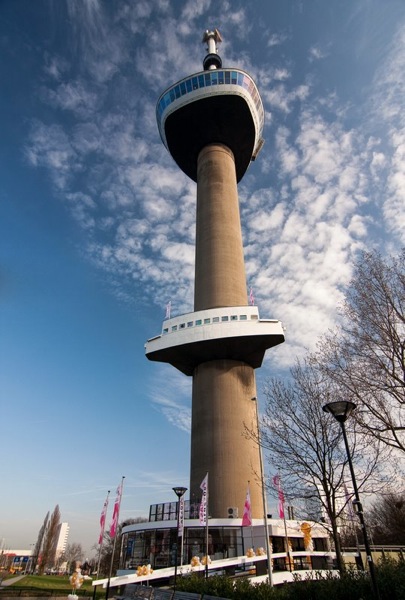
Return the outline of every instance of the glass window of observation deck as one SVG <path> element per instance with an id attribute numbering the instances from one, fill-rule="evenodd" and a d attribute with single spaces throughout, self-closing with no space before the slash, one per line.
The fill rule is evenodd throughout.
<path id="1" fill-rule="evenodd" d="M 249 91 L 250 89 L 250 83 L 249 79 L 245 76 L 243 78 L 242 86 Z"/>

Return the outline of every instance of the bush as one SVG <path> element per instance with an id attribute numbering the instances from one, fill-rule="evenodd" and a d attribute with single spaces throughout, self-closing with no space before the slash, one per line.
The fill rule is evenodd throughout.
<path id="1" fill-rule="evenodd" d="M 255 585 L 247 578 L 243 577 L 237 579 L 227 576 L 214 576 L 206 579 L 200 574 L 194 574 L 188 577 L 179 578 L 177 588 L 181 590 L 236 600 L 375 600 L 370 578 L 367 572 L 349 570 L 340 577 L 335 577 L 332 572 L 325 577 L 318 576 L 313 580 L 308 578 L 302 580 L 298 579 L 292 583 L 280 585 L 271 588 L 266 582 Z M 376 568 L 376 572 L 381 600 L 405 600 L 405 561 L 401 559 L 397 561 L 391 558 L 387 558 L 380 561 Z"/>
<path id="2" fill-rule="evenodd" d="M 397 561 L 390 557 L 388 557 L 380 560 L 377 570 L 377 575 L 380 594 L 382 599 L 397 600 L 403 600 L 405 597 L 405 559 L 402 557 Z"/>

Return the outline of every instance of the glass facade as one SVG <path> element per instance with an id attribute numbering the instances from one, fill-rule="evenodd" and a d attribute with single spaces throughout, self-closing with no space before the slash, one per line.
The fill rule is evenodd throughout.
<path id="1" fill-rule="evenodd" d="M 157 508 L 155 515 L 157 520 L 162 520 L 162 526 L 150 530 L 146 529 L 124 534 L 123 552 L 121 563 L 121 569 L 135 570 L 140 565 L 150 564 L 153 569 L 164 568 L 174 566 L 176 557 L 176 544 L 181 541 L 177 537 L 177 530 L 174 526 L 164 528 L 163 516 L 176 520 L 175 508 L 162 508 L 169 505 L 153 505 Z M 239 526 L 210 526 L 208 538 L 208 553 L 212 560 L 218 560 L 246 555 L 247 548 L 252 545 L 245 537 L 245 546 L 243 539 L 243 528 Z M 188 527 L 184 529 L 182 565 L 190 564 L 193 557 L 198 556 L 201 560 L 205 554 L 206 532 L 205 527 Z M 313 556 L 309 553 L 302 556 L 292 556 L 293 570 L 317 568 L 327 568 L 327 556 Z M 286 556 L 272 558 L 274 572 L 290 570 L 290 566 Z M 270 538 L 272 545 L 272 553 L 276 555 L 285 552 L 284 538 L 277 536 Z M 289 537 L 292 553 L 305 551 L 303 538 Z M 319 539 L 315 538 L 318 551 L 327 552 L 327 542 L 324 538 Z M 178 564 L 180 564 L 180 544 L 178 550 Z"/>
<path id="2" fill-rule="evenodd" d="M 149 522 L 173 520 L 177 520 L 177 512 L 178 502 L 171 502 L 169 503 L 163 503 L 151 505 L 149 515 Z M 196 502 L 192 502 L 189 500 L 184 500 L 184 519 L 190 519 L 199 518 L 199 511 L 200 503 Z"/>
<path id="3" fill-rule="evenodd" d="M 176 555 L 177 532 L 176 528 L 166 528 L 162 527 L 151 530 L 142 530 L 125 534 L 123 549 L 123 569 L 135 569 L 141 565 L 150 564 L 153 569 L 174 566 Z M 214 560 L 225 558 L 230 558 L 243 555 L 244 551 L 241 527 L 209 527 L 208 548 L 209 556 Z M 192 528 L 185 528 L 183 543 L 183 564 L 189 564 L 194 556 L 202 558 L 205 554 L 206 532 L 204 527 Z M 177 560 L 180 562 L 180 555 Z"/>
<path id="4" fill-rule="evenodd" d="M 136 570 L 138 566 L 150 564 L 153 569 L 164 568 L 174 566 L 177 552 L 178 564 L 180 564 L 180 544 L 177 550 L 175 545 L 181 541 L 177 536 L 177 527 L 173 525 L 177 520 L 178 501 L 156 504 L 150 506 L 149 522 L 156 525 L 152 528 L 143 528 L 139 525 L 135 530 L 123 534 L 123 541 L 120 568 L 127 570 Z M 253 543 L 246 533 L 246 527 L 230 525 L 210 525 L 208 533 L 208 553 L 212 561 L 228 558 L 233 558 L 246 555 L 247 548 Z M 300 536 L 288 536 L 292 553 L 306 553 L 302 556 L 292 555 L 292 566 L 285 556 L 272 557 L 273 571 L 295 570 L 327 568 L 327 557 L 314 555 L 309 551 L 305 552 L 304 539 Z M 199 526 L 184 528 L 182 564 L 186 565 L 191 563 L 191 559 L 196 556 L 202 559 L 206 552 L 206 528 Z M 195 519 L 196 525 L 198 521 L 200 503 L 187 500 L 184 503 L 184 516 L 185 520 Z M 285 554 L 285 540 L 283 536 L 271 536 L 272 555 Z M 316 537 L 312 538 L 314 552 L 327 552 L 328 548 L 327 537 Z M 245 533 L 245 543 L 243 539 Z"/>

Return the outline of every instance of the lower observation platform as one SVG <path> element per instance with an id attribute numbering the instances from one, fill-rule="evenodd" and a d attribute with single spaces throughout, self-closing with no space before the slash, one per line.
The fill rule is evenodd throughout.
<path id="1" fill-rule="evenodd" d="M 168 363 L 190 377 L 198 365 L 209 361 L 225 359 L 245 362 L 253 368 L 260 368 L 266 350 L 284 342 L 284 331 L 280 321 L 271 319 L 260 319 L 258 308 L 254 306 L 235 306 L 209 309 L 185 314 L 164 321 L 161 334 L 148 340 L 145 345 L 145 352 L 148 360 Z"/>

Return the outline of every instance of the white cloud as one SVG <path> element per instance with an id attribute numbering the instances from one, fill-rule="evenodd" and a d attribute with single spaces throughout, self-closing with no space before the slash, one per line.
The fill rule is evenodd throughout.
<path id="1" fill-rule="evenodd" d="M 368 144 L 361 132 L 345 129 L 342 119 L 326 120 L 318 106 L 310 106 L 310 96 L 302 107 L 298 129 L 294 131 L 282 125 L 275 131 L 276 151 L 272 168 L 282 179 L 282 185 L 254 193 L 244 201 L 243 217 L 248 241 L 246 254 L 247 272 L 263 316 L 278 318 L 287 326 L 286 344 L 275 350 L 270 350 L 268 360 L 287 367 L 294 355 L 301 355 L 316 344 L 317 338 L 335 323 L 337 305 L 342 301 L 344 288 L 350 280 L 354 258 L 366 240 L 371 220 L 367 209 L 373 182 L 369 175 L 370 163 L 376 171 L 383 163 L 383 156 L 376 156 L 375 144 Z M 328 109 L 334 108 L 329 97 Z M 285 105 L 278 108 L 284 112 Z"/>
<path id="2" fill-rule="evenodd" d="M 261 94 L 264 104 L 268 103 L 272 109 L 277 109 L 288 114 L 292 111 L 292 106 L 296 100 L 302 101 L 306 99 L 310 91 L 309 85 L 301 85 L 294 89 L 289 91 L 285 85 L 281 84 L 276 85 L 274 84 L 267 88 L 261 89 Z M 283 79 L 287 79 L 287 75 L 283 78 Z"/>
<path id="3" fill-rule="evenodd" d="M 384 217 L 388 230 L 396 234 L 399 239 L 405 240 L 405 151 L 405 136 L 404 143 L 401 148 L 397 148 L 394 154 L 392 162 L 392 170 L 387 180 L 388 186 L 387 193 L 387 198 L 384 203 L 383 211 Z"/>
<path id="4" fill-rule="evenodd" d="M 76 193 L 70 193 L 66 194 L 66 198 L 72 204 L 72 213 L 74 217 L 84 229 L 90 229 L 94 227 L 96 222 L 94 216 L 90 214 L 97 206 L 93 199 L 88 195 L 78 192 Z"/>
<path id="5" fill-rule="evenodd" d="M 72 111 L 82 118 L 92 114 L 96 109 L 99 102 L 99 95 L 94 91 L 90 91 L 82 81 L 73 81 L 75 82 L 60 83 L 56 89 L 44 89 L 43 92 L 45 99 L 54 106 L 63 110 Z"/>
<path id="6" fill-rule="evenodd" d="M 55 80 L 60 80 L 64 74 L 69 68 L 69 64 L 65 58 L 58 56 L 50 56 L 46 53 L 44 57 L 45 62 L 44 67 L 44 71 L 47 75 Z"/>
<path id="7" fill-rule="evenodd" d="M 47 168 L 56 187 L 62 190 L 66 185 L 67 181 L 74 172 L 80 170 L 80 164 L 76 153 L 70 141 L 69 137 L 60 125 L 46 125 L 38 121 L 33 121 L 28 143 L 25 150 L 25 154 L 29 162 L 34 166 L 39 166 Z"/>
<path id="8" fill-rule="evenodd" d="M 194 255 L 195 249 L 193 244 L 177 243 L 172 243 L 168 246 L 167 246 L 163 252 L 164 257 L 168 259 L 169 261 L 173 262 L 178 261 L 183 267 L 187 265 L 190 267 L 194 267 Z"/>
<path id="9" fill-rule="evenodd" d="M 382 180 L 381 191 L 383 206 L 382 212 L 387 229 L 399 240 L 405 240 L 405 219 L 404 215 L 405 195 L 405 118 L 403 108 L 405 100 L 405 83 L 403 75 L 405 67 L 405 24 L 399 24 L 398 29 L 391 46 L 375 75 L 375 84 L 371 100 L 373 109 L 372 116 L 386 134 L 386 139 L 380 142 L 381 150 L 374 153 L 371 165 L 371 172 L 376 179 Z M 383 153 L 384 141 L 386 149 Z"/>
<path id="10" fill-rule="evenodd" d="M 268 37 L 267 45 L 268 47 L 272 47 L 280 45 L 284 43 L 288 38 L 288 36 L 282 33 L 270 33 Z"/>
<path id="11" fill-rule="evenodd" d="M 327 52 L 319 47 L 320 46 L 314 46 L 310 48 L 309 53 L 309 61 L 311 62 L 320 60 L 326 57 L 327 56 Z"/>
<path id="12" fill-rule="evenodd" d="M 157 388 L 154 382 L 150 394 L 151 403 L 157 411 L 162 413 L 169 422 L 175 427 L 187 433 L 191 432 L 191 415 L 190 400 L 191 392 L 190 388 L 191 384 L 191 379 L 183 375 L 166 365 L 162 365 L 158 368 L 161 372 L 158 380 L 163 383 Z"/>
<path id="13" fill-rule="evenodd" d="M 66 3 L 72 32 L 72 43 L 77 49 L 81 57 L 81 65 L 85 68 L 87 76 L 100 83 L 110 80 L 118 70 L 120 64 L 127 60 L 127 41 L 120 29 L 114 28 L 113 23 L 106 15 L 105 4 L 99 0 L 90 0 L 83 2 L 76 0 Z"/>
<path id="14" fill-rule="evenodd" d="M 385 154 L 381 152 L 376 152 L 376 151 L 372 153 L 372 159 L 370 165 L 370 169 L 372 174 L 375 179 L 379 177 L 380 174 L 382 169 L 386 166 L 387 162 Z"/>
<path id="15" fill-rule="evenodd" d="M 102 137 L 99 129 L 96 123 L 92 122 L 86 122 L 84 123 L 78 123 L 74 128 L 72 134 L 72 145 L 78 153 L 85 155 L 100 150 L 102 142 Z"/>
<path id="16" fill-rule="evenodd" d="M 59 190 L 64 192 L 75 218 L 93 233 L 88 245 L 89 257 L 106 273 L 117 296 L 126 300 L 142 282 L 142 291 L 163 307 L 170 298 L 178 313 L 191 308 L 193 296 L 196 187 L 180 172 L 158 138 L 154 112 L 156 98 L 172 81 L 200 68 L 204 49 L 194 32 L 203 15 L 215 16 L 216 5 L 208 1 L 197 4 L 188 1 L 182 6 L 183 23 L 179 24 L 172 6 L 165 2 L 122 4 L 116 14 L 117 32 L 104 15 L 105 5 L 94 0 L 87 7 L 72 2 L 71 14 L 86 70 L 94 69 L 94 76 L 85 80 L 83 74 L 61 81 L 67 66 L 47 57 L 47 71 L 51 79 L 45 97 L 56 110 L 70 111 L 72 125 L 34 123 L 26 155 L 32 165 L 46 167 Z M 255 74 L 266 111 L 266 143 L 253 170 L 249 170 L 239 187 L 247 274 L 263 316 L 279 318 L 288 325 L 287 343 L 274 353 L 274 360 L 285 367 L 315 341 L 336 319 L 336 307 L 351 276 L 353 260 L 383 216 L 391 232 L 399 238 L 404 233 L 405 165 L 405 128 L 400 127 L 405 86 L 402 82 L 405 36 L 398 34 L 395 47 L 381 66 L 371 103 L 382 107 L 378 114 L 388 128 L 374 130 L 370 123 L 348 121 L 350 107 L 341 103 L 336 93 L 319 94 L 309 72 L 298 79 L 288 58 L 273 64 L 263 61 L 252 65 L 249 53 L 240 51 L 234 57 L 230 39 L 220 47 L 230 63 L 237 64 Z M 249 35 L 246 10 L 233 10 L 230 2 L 221 3 L 223 22 L 231 23 L 236 38 Z M 272 54 L 287 38 L 283 33 L 267 34 Z M 178 406 L 165 395 L 159 400 L 171 420 Z M 124 31 L 143 38 L 133 56 Z M 312 59 L 328 58 L 318 45 L 310 49 Z M 142 28 L 154 14 L 154 27 L 146 33 Z M 135 77 L 126 71 L 131 56 Z M 397 93 L 386 92 L 392 85 Z"/>
<path id="17" fill-rule="evenodd" d="M 185 21 L 189 25 L 191 31 L 193 28 L 193 24 L 189 22 L 192 21 L 199 17 L 206 12 L 210 8 L 211 4 L 211 0 L 201 0 L 197 3 L 192 0 L 188 0 L 184 5 L 182 9 L 180 18 L 181 22 Z"/>
<path id="18" fill-rule="evenodd" d="M 137 2 L 128 4 L 122 3 L 118 6 L 118 10 L 116 18 L 117 22 L 125 23 L 129 28 L 132 34 L 138 34 L 142 32 L 144 25 L 144 21 L 150 17 L 154 9 L 154 4 L 158 4 L 149 0 L 138 0 Z M 167 9 L 168 2 L 161 2 L 160 10 L 163 12 L 165 3 Z"/>

